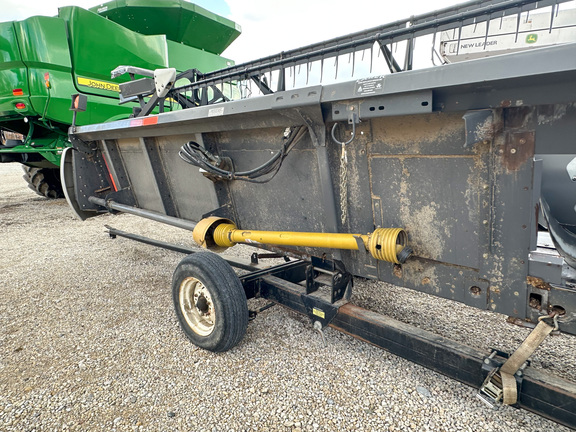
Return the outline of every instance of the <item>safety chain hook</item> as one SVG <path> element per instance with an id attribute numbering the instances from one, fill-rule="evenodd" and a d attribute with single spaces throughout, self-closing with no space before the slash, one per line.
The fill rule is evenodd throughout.
<path id="1" fill-rule="evenodd" d="M 338 125 L 338 123 L 335 123 L 332 128 L 331 132 L 331 136 L 333 140 L 335 143 L 340 145 L 345 146 L 349 144 L 355 139 L 356 133 L 356 123 L 357 122 L 354 121 L 350 122 L 352 125 L 352 131 L 350 139 L 348 141 L 344 142 L 339 141 L 335 136 L 335 132 Z"/>
<path id="2" fill-rule="evenodd" d="M 552 312 L 548 315 L 539 317 L 538 320 L 540 322 L 544 321 L 546 319 L 552 318 L 554 325 L 552 332 L 553 331 L 557 331 L 559 328 L 558 319 L 560 314 L 559 314 L 555 312 Z"/>

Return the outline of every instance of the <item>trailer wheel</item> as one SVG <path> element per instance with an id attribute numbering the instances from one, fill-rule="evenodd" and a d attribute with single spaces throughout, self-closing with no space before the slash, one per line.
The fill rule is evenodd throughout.
<path id="1" fill-rule="evenodd" d="M 57 168 L 43 168 L 31 167 L 23 165 L 24 174 L 23 179 L 28 183 L 28 187 L 41 196 L 51 199 L 55 199 L 64 197 L 62 186 L 60 179 L 60 170 Z"/>
<path id="2" fill-rule="evenodd" d="M 239 279 L 232 268 L 226 261 L 216 254 L 203 252 L 190 255 L 184 258 L 178 265 L 174 273 L 172 283 L 172 293 L 177 317 L 186 336 L 196 345 L 204 349 L 215 352 L 222 352 L 230 349 L 239 343 L 246 331 L 248 320 L 248 311 L 246 295 Z"/>

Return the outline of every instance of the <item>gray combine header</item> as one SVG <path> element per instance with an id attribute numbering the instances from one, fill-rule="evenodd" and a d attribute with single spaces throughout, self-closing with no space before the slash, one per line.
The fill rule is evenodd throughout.
<path id="1" fill-rule="evenodd" d="M 320 332 L 328 325 L 479 389 L 479 399 L 493 406 L 514 404 L 576 429 L 576 385 L 529 366 L 528 358 L 552 331 L 576 334 L 576 49 L 572 26 L 562 31 L 563 19 L 574 14 L 562 1 L 493 1 L 471 2 L 212 72 L 147 71 L 124 66 L 113 73 L 128 73 L 134 79 L 120 86 L 123 100 L 141 101 L 131 119 L 69 129 L 73 148 L 64 152 L 62 173 L 68 201 L 81 219 L 109 212 L 127 212 L 190 230 L 197 245 L 219 252 L 242 242 L 286 258 L 284 264 L 264 267 L 256 251 L 249 264 L 207 252 L 191 253 L 175 270 L 172 289 L 174 305 L 183 330 L 192 342 L 211 351 L 226 351 L 241 341 L 250 315 L 247 300 L 261 297 L 306 315 Z M 460 303 L 506 315 L 534 331 L 515 353 L 482 352 L 363 309 L 350 303 L 354 276 L 383 281 L 453 300 L 455 314 Z M 533 49 L 486 57 L 485 50 L 513 51 L 532 34 L 538 36 Z M 193 251 L 110 229 L 111 236 L 123 236 L 188 253 Z M 415 70 L 421 48 L 439 66 Z M 328 76 L 338 75 L 344 82 L 321 83 Z M 500 49 L 511 31 L 516 42 Z M 248 270 L 238 277 L 230 265 Z M 526 15 L 532 17 L 532 28 L 527 27 Z M 161 113 L 150 115 L 157 106 Z"/>

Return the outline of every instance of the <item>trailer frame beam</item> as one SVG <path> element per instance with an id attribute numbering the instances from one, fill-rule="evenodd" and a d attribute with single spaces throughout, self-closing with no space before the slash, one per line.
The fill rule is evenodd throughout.
<path id="1" fill-rule="evenodd" d="M 348 303 L 339 307 L 336 315 L 329 325 L 336 330 L 376 346 L 405 359 L 478 389 L 484 381 L 491 367 L 501 366 L 507 358 L 498 355 L 489 360 L 489 354 L 384 315 Z M 517 403 L 514 407 L 526 410 L 576 430 L 576 384 L 533 368 L 527 367 L 523 372 Z M 260 296 L 277 303 L 296 312 L 307 315 L 306 306 L 302 300 L 302 287 L 276 277 L 267 276 L 262 278 Z"/>
<path id="2" fill-rule="evenodd" d="M 348 302 L 347 297 L 333 303 L 316 298 L 308 293 L 305 284 L 296 282 L 306 279 L 302 269 L 314 263 L 298 260 L 266 268 L 234 257 L 222 255 L 232 267 L 252 271 L 240 276 L 248 298 L 259 297 L 283 306 L 293 311 L 310 317 L 312 321 L 320 321 L 331 328 L 378 347 L 386 351 L 477 389 L 481 386 L 489 372 L 494 368 L 502 366 L 507 358 L 502 352 L 490 354 L 376 312 L 365 309 Z M 576 430 L 576 384 L 527 365 L 518 380 L 519 386 L 517 408 L 522 408 Z M 120 236 L 150 245 L 187 254 L 196 252 L 195 250 L 129 233 L 107 226 L 110 237 Z M 312 305 L 320 305 L 329 317 L 323 320 L 312 311 Z M 310 303 L 313 298 L 316 303 Z"/>

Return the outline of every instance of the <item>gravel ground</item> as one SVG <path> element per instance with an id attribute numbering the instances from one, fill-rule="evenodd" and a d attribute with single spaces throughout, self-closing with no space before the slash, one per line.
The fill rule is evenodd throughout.
<path id="1" fill-rule="evenodd" d="M 75 218 L 64 200 L 49 201 L 35 195 L 23 182 L 19 165 L 5 164 L 0 167 L 0 431 L 98 430 L 269 431 L 565 431 L 569 430 L 528 412 L 507 407 L 495 412 L 476 400 L 474 389 L 330 329 L 326 330 L 327 349 L 306 318 L 278 307 L 267 310 L 250 323 L 244 340 L 233 350 L 220 354 L 207 353 L 190 344 L 178 327 L 171 300 L 170 287 L 172 272 L 183 255 L 119 238 L 112 241 L 105 233 L 104 225 L 189 246 L 193 243 L 190 233 L 127 215 L 107 215 L 81 222 Z M 528 330 L 506 324 L 503 317 L 385 284 L 358 280 L 353 302 L 478 348 L 512 350 L 528 335 Z M 575 380 L 575 338 L 561 335 L 549 338 L 534 356 L 534 365 Z M 249 250 L 235 247 L 236 253 L 248 255 Z"/>

